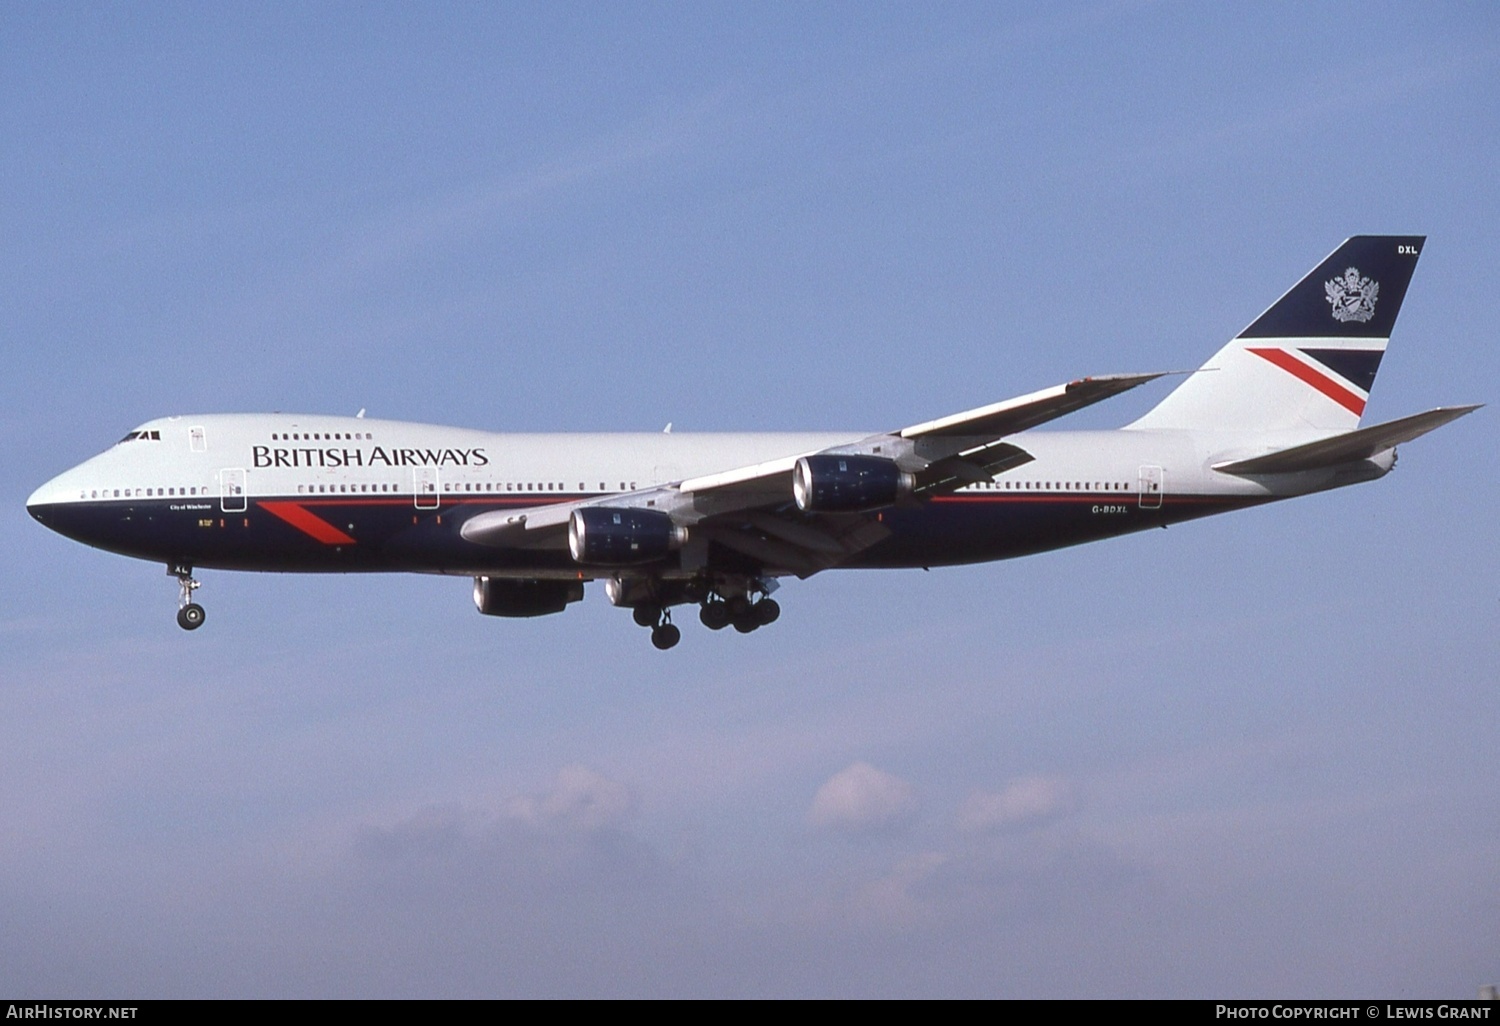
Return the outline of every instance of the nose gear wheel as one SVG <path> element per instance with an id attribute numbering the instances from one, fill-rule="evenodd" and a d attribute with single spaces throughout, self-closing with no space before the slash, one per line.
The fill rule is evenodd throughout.
<path id="1" fill-rule="evenodd" d="M 180 590 L 177 622 L 182 629 L 190 631 L 195 630 L 203 624 L 206 618 L 206 612 L 202 606 L 192 601 L 192 593 L 202 585 L 192 577 L 192 568 L 184 565 L 173 565 L 168 567 L 168 573 L 178 579 Z"/>

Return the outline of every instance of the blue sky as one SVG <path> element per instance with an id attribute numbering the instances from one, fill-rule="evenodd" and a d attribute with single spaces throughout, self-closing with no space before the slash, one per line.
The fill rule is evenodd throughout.
<path id="1" fill-rule="evenodd" d="M 30 489 L 155 415 L 215 411 L 353 412 L 498 430 L 889 429 L 1089 374 L 1195 367 L 1350 233 L 1421 233 L 1430 236 L 1367 414 L 1371 421 L 1494 396 L 1500 20 L 1490 4 L 1065 5 L 399 5 L 8 5 L 0 15 L 0 196 L 6 462 L 0 626 L 0 992 L 20 996 L 946 995 L 1085 996 L 1468 995 L 1500 977 L 1496 536 L 1500 489 L 1490 409 L 1403 448 L 1397 472 L 1373 485 L 1012 563 L 931 572 L 831 573 L 786 586 L 776 627 L 746 637 L 693 630 L 665 657 L 600 594 L 556 618 L 506 623 L 475 615 L 463 579 L 203 574 L 209 625 L 190 636 L 172 623 L 176 587 L 160 568 L 77 547 L 31 523 L 22 506 Z M 1078 415 L 1078 427 L 1123 424 L 1163 394 L 1158 387 Z"/>

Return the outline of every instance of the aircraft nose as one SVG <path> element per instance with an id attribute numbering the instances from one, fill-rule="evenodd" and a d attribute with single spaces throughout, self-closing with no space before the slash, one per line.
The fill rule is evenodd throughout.
<path id="1" fill-rule="evenodd" d="M 26 500 L 27 512 L 40 523 L 51 527 L 49 520 L 50 512 L 55 505 L 65 500 L 67 496 L 67 487 L 63 482 L 62 476 L 51 480 L 36 489 Z"/>

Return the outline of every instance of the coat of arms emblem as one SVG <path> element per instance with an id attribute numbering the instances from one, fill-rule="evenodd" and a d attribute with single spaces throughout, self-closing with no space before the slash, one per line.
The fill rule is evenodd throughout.
<path id="1" fill-rule="evenodd" d="M 1354 321 L 1361 323 L 1368 322 L 1373 316 L 1380 285 L 1367 277 L 1362 277 L 1356 268 L 1350 267 L 1342 274 L 1325 283 L 1326 299 L 1331 304 L 1333 317 L 1340 322 Z"/>

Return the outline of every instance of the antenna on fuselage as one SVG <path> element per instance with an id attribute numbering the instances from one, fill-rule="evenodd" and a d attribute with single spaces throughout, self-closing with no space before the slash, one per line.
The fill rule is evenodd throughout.
<path id="1" fill-rule="evenodd" d="M 365 417 L 366 409 L 362 408 L 355 415 L 356 419 L 362 419 Z"/>
<path id="2" fill-rule="evenodd" d="M 664 428 L 663 431 L 664 434 L 670 434 L 672 430 L 672 422 L 668 422 Z"/>

